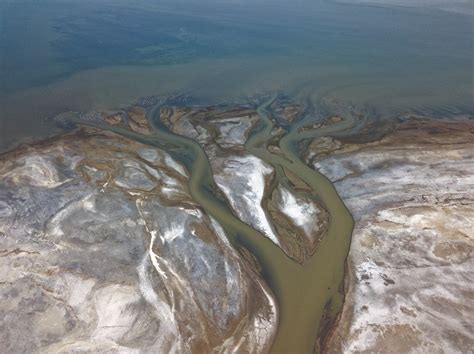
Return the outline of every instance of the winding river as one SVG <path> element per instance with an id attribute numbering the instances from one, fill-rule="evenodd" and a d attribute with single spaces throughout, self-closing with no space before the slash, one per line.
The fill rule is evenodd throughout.
<path id="1" fill-rule="evenodd" d="M 343 284 L 345 261 L 349 250 L 353 221 L 351 216 L 331 183 L 321 174 L 305 165 L 300 158 L 296 145 L 302 140 L 346 130 L 354 125 L 350 116 L 345 117 L 341 122 L 322 129 L 299 132 L 297 123 L 280 141 L 281 155 L 271 154 L 266 148 L 273 128 L 270 109 L 273 98 L 259 105 L 257 110 L 260 117 L 260 126 L 250 137 L 244 147 L 250 152 L 273 166 L 280 183 L 287 185 L 284 170 L 291 171 L 312 188 L 312 197 L 316 198 L 326 209 L 329 214 L 329 225 L 328 230 L 312 258 L 302 265 L 287 256 L 280 248 L 267 238 L 234 216 L 228 206 L 217 198 L 213 192 L 216 188 L 208 158 L 202 147 L 195 141 L 169 132 L 159 124 L 161 103 L 147 111 L 148 119 L 154 129 L 152 135 L 144 136 L 125 129 L 95 122 L 86 124 L 109 130 L 140 142 L 166 149 L 171 154 L 185 163 L 191 172 L 189 187 L 193 199 L 204 208 L 207 213 L 218 221 L 224 229 L 229 240 L 237 250 L 244 248 L 253 254 L 261 267 L 261 274 L 274 294 L 278 304 L 279 318 L 278 330 L 272 346 L 272 353 L 311 353 L 319 348 L 318 338 L 325 326 L 336 318 L 343 302 Z"/>

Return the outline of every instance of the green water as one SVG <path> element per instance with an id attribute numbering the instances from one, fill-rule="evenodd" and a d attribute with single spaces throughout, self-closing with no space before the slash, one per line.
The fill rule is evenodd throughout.
<path id="1" fill-rule="evenodd" d="M 118 0 L 0 0 L 0 150 L 28 137 L 46 136 L 56 130 L 46 119 L 67 110 L 85 111 L 123 106 L 144 96 L 174 93 L 188 93 L 201 103 L 218 103 L 234 101 L 265 91 L 282 91 L 305 100 L 325 96 L 373 107 L 382 113 L 393 111 L 437 109 L 440 114 L 461 111 L 472 111 L 472 16 L 426 8 L 404 8 L 341 4 L 327 0 L 297 0 L 292 2 L 273 0 L 251 1 L 186 0 L 166 1 L 138 0 L 133 2 Z"/>

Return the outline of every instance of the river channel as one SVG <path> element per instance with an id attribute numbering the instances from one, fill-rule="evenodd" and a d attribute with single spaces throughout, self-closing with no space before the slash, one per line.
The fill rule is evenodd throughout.
<path id="1" fill-rule="evenodd" d="M 261 275 L 272 291 L 278 304 L 278 330 L 272 346 L 272 353 L 312 353 L 322 344 L 317 340 L 324 337 L 325 332 L 337 317 L 343 302 L 343 285 L 345 261 L 349 250 L 353 221 L 351 216 L 335 189 L 326 177 L 305 165 L 297 148 L 299 141 L 342 131 L 352 127 L 353 122 L 350 116 L 345 117 L 342 121 L 329 127 L 300 132 L 296 123 L 280 141 L 281 154 L 277 155 L 270 153 L 267 149 L 267 145 L 272 136 L 271 105 L 273 98 L 262 103 L 257 110 L 260 120 L 257 128 L 251 134 L 245 146 L 247 151 L 273 166 L 280 184 L 289 185 L 284 171 L 290 171 L 311 187 L 311 196 L 319 201 L 329 213 L 329 227 L 317 250 L 307 262 L 301 264 L 290 258 L 276 245 L 257 231 L 237 218 L 226 204 L 219 199 L 213 191 L 217 188 L 214 182 L 211 167 L 206 153 L 198 143 L 188 138 L 171 133 L 160 124 L 160 103 L 148 110 L 147 115 L 154 131 L 149 137 L 134 133 L 128 130 L 99 123 L 86 123 L 102 129 L 106 129 L 143 143 L 163 148 L 186 165 L 190 171 L 189 189 L 194 200 L 211 216 L 217 220 L 224 229 L 232 245 L 240 252 L 243 248 L 250 252 L 258 262 Z"/>

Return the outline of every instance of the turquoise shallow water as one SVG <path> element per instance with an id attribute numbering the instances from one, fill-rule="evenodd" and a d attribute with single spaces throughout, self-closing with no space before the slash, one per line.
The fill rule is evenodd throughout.
<path id="1" fill-rule="evenodd" d="M 1 137 L 0 145 L 2 149 L 29 136 L 44 136 L 54 131 L 44 119 L 66 110 L 85 110 L 121 106 L 144 96 L 184 91 L 202 102 L 218 102 L 239 99 L 264 91 L 279 90 L 305 99 L 316 100 L 320 97 L 330 97 L 376 108 L 382 112 L 412 109 L 425 110 L 436 109 L 440 114 L 472 110 L 472 17 L 433 9 L 384 7 L 343 4 L 326 1 L 214 1 L 200 2 L 189 0 L 168 2 L 138 1 L 132 4 L 124 1 L 76 1 L 70 0 L 4 1 L 0 2 L 1 21 L 0 110 Z"/>

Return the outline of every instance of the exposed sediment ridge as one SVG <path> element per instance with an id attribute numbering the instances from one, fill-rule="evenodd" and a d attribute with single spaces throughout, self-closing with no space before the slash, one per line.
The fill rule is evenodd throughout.
<path id="1" fill-rule="evenodd" d="M 465 119 L 438 120 L 413 117 L 399 125 L 383 139 L 369 143 L 352 143 L 348 140 L 326 139 L 325 143 L 315 141 L 312 145 L 327 148 L 311 155 L 314 166 L 331 179 L 354 216 L 355 225 L 349 259 L 348 291 L 340 322 L 327 348 L 332 352 L 382 352 L 396 353 L 419 352 L 468 352 L 474 345 L 473 329 L 469 319 L 474 317 L 474 309 L 472 305 L 474 264 L 472 256 L 474 248 L 474 121 Z"/>

